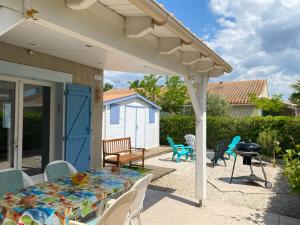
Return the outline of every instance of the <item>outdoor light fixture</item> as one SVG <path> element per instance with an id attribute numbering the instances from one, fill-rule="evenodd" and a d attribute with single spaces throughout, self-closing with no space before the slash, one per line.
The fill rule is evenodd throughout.
<path id="1" fill-rule="evenodd" d="M 33 19 L 34 20 L 38 20 L 38 13 L 40 12 L 34 9 L 30 9 L 26 11 L 26 16 Z"/>
<path id="2" fill-rule="evenodd" d="M 102 96 L 101 91 L 99 87 L 98 86 L 95 90 L 95 102 L 100 102 L 102 98 Z"/>

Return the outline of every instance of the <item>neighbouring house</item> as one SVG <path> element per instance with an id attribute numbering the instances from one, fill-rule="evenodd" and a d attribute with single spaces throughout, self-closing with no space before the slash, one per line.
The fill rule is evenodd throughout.
<path id="1" fill-rule="evenodd" d="M 118 138 L 127 137 L 131 137 L 131 146 L 139 148 L 151 148 L 159 146 L 159 129 L 160 107 L 134 91 L 131 89 L 113 89 L 108 91 L 104 92 L 103 99 L 103 108 L 102 137 L 104 140 Z"/>
<path id="2" fill-rule="evenodd" d="M 295 104 L 294 104 L 289 101 L 285 101 L 284 103 L 285 105 L 285 109 L 284 107 L 283 111 L 279 114 L 285 116 L 290 116 L 299 117 L 300 115 L 300 107 Z"/>
<path id="3" fill-rule="evenodd" d="M 249 94 L 254 94 L 258 97 L 263 97 L 267 98 L 269 97 L 268 93 L 268 89 L 267 80 L 247 80 L 243 81 L 232 81 L 226 82 L 208 83 L 208 94 L 216 94 L 222 96 L 232 107 L 231 111 L 231 115 L 234 117 L 259 116 L 262 115 L 262 110 L 255 107 L 255 105 L 251 103 Z"/>

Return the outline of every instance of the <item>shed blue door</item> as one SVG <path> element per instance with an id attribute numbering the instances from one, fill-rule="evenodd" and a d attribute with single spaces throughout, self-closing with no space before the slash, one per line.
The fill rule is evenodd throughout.
<path id="1" fill-rule="evenodd" d="M 91 88 L 87 86 L 75 84 L 66 84 L 66 113 L 65 136 L 65 159 L 69 162 L 73 164 L 77 169 L 77 170 L 82 171 L 90 168 L 90 142 L 91 120 Z"/>

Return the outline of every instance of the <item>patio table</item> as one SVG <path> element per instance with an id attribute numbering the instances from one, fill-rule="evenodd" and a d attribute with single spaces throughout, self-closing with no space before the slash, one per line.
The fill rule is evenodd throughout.
<path id="1" fill-rule="evenodd" d="M 119 172 L 111 172 L 110 169 L 105 168 L 98 170 L 91 170 L 87 171 L 89 178 L 89 182 L 84 185 L 73 185 L 70 178 L 63 178 L 59 179 L 55 182 L 47 182 L 35 185 L 27 188 L 18 193 L 8 193 L 4 196 L 0 198 L 0 224 L 3 225 L 58 225 L 63 225 L 68 224 L 69 219 L 81 221 L 89 215 L 98 211 L 102 205 L 109 197 L 120 194 L 130 188 L 142 175 L 135 171 L 127 169 L 123 169 Z M 32 196 L 33 194 L 38 199 L 30 206 L 21 203 L 21 199 L 25 196 Z"/>

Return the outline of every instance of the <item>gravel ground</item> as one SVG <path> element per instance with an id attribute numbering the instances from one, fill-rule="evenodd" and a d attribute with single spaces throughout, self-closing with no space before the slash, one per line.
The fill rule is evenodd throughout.
<path id="1" fill-rule="evenodd" d="M 227 161 L 226 159 L 227 167 L 223 167 L 223 162 L 220 162 L 220 166 L 213 168 L 208 163 L 207 170 L 208 183 L 207 188 L 207 199 L 216 202 L 228 203 L 234 205 L 246 207 L 260 211 L 265 211 L 297 218 L 300 218 L 300 197 L 290 193 L 290 191 L 286 181 L 282 175 L 282 169 L 278 166 L 274 168 L 267 164 L 265 168 L 267 173 L 268 178 L 273 184 L 273 188 L 270 190 L 265 189 L 263 185 L 245 185 L 245 183 L 236 182 L 235 184 L 230 185 L 228 182 L 228 177 L 230 177 L 233 161 L 233 159 Z M 191 197 L 195 197 L 195 174 L 194 176 L 195 162 L 181 160 L 183 161 L 179 163 L 171 162 L 171 153 L 169 153 L 146 160 L 146 165 L 153 165 L 163 167 L 175 168 L 175 171 L 153 182 L 152 185 L 156 188 L 184 196 Z M 249 175 L 249 166 L 243 166 L 241 157 L 237 159 L 236 168 L 236 176 L 241 175 Z M 254 166 L 253 169 L 255 174 L 262 175 L 260 167 Z"/>

